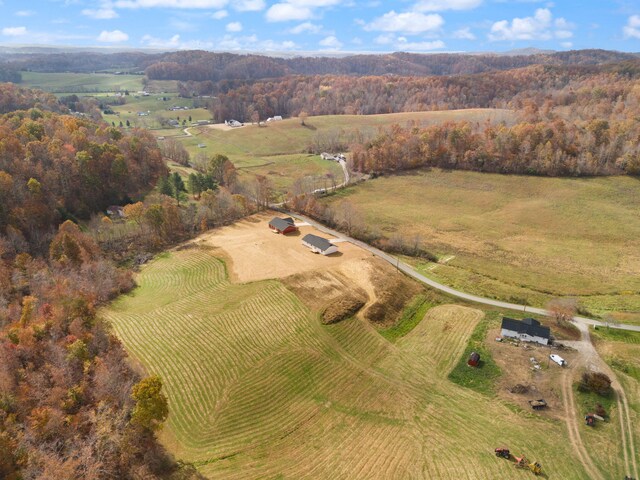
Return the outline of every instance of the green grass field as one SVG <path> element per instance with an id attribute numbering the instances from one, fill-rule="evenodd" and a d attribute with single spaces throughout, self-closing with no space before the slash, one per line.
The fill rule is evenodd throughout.
<path id="1" fill-rule="evenodd" d="M 307 177 L 315 177 L 314 186 L 308 190 L 325 187 L 323 178 L 327 174 L 333 175 L 339 184 L 344 180 L 341 168 L 334 162 L 321 160 L 319 156 L 306 153 L 310 144 L 318 137 L 341 138 L 350 143 L 359 134 L 365 138 L 375 135 L 379 129 L 398 123 L 402 125 L 412 122 L 427 124 L 451 120 L 465 120 L 482 122 L 489 118 L 495 121 L 511 121 L 514 115 L 507 110 L 485 109 L 471 109 L 454 111 L 416 112 L 366 116 L 344 115 L 317 116 L 308 118 L 304 127 L 297 118 L 264 124 L 260 126 L 248 124 L 244 127 L 227 131 L 206 127 L 200 127 L 189 129 L 194 136 L 180 139 L 193 157 L 203 152 L 208 154 L 220 153 L 228 156 L 245 177 L 256 174 L 264 175 L 271 179 L 277 190 L 282 194 L 296 178 Z M 201 143 L 207 148 L 197 148 Z"/>
<path id="2" fill-rule="evenodd" d="M 576 296 L 583 307 L 596 314 L 613 313 L 620 322 L 640 322 L 640 218 L 640 185 L 634 177 L 618 177 L 570 179 L 514 176 L 434 169 L 375 179 L 326 199 L 327 203 L 335 205 L 348 198 L 361 213 L 367 222 L 387 237 L 401 231 L 409 237 L 419 233 L 425 247 L 443 258 L 453 256 L 445 265 L 413 261 L 422 272 L 435 279 L 467 292 L 543 307 L 549 299 L 558 296 Z"/>
<path id="3" fill-rule="evenodd" d="M 312 312 L 280 282 L 274 280 L 240 284 L 229 283 L 223 263 L 214 256 L 215 250 L 193 248 L 164 254 L 144 267 L 137 277 L 139 286 L 131 295 L 123 296 L 102 312 L 134 358 L 148 371 L 162 376 L 172 411 L 162 438 L 179 459 L 194 462 L 208 478 L 242 479 L 263 478 L 330 478 L 334 479 L 399 478 L 460 479 L 517 478 L 531 474 L 516 471 L 511 463 L 493 456 L 494 447 L 504 445 L 541 462 L 549 478 L 585 479 L 585 473 L 565 440 L 564 424 L 517 413 L 496 398 L 453 383 L 447 377 L 465 351 L 475 329 L 485 321 L 482 311 L 458 306 L 438 306 L 428 311 L 423 321 L 393 344 L 356 318 L 328 326 L 321 325 L 316 312 Z"/>
<path id="4" fill-rule="evenodd" d="M 142 75 L 119 75 L 100 73 L 85 74 L 77 73 L 55 73 L 21 72 L 23 80 L 21 84 L 26 87 L 35 88 L 54 93 L 73 93 L 116 92 L 128 90 L 132 92 L 143 90 Z"/>
<path id="5" fill-rule="evenodd" d="M 120 121 L 126 124 L 127 119 L 132 126 L 156 130 L 163 128 L 160 119 L 177 119 L 180 123 L 180 128 L 163 127 L 167 132 L 153 132 L 157 135 L 183 135 L 183 128 L 190 126 L 192 122 L 211 119 L 211 115 L 209 111 L 203 108 L 193 108 L 193 100 L 179 97 L 175 94 L 169 93 L 165 94 L 153 94 L 149 96 L 139 96 L 131 95 L 125 98 L 128 102 L 124 105 L 115 105 L 111 108 L 117 114 L 103 114 L 103 119 L 109 123 L 114 122 L 118 125 Z M 189 107 L 189 110 L 172 111 L 168 108 L 175 107 Z M 148 116 L 139 116 L 137 112 L 148 113 Z M 183 127 L 182 121 L 186 121 Z M 188 121 L 190 116 L 192 121 Z"/>

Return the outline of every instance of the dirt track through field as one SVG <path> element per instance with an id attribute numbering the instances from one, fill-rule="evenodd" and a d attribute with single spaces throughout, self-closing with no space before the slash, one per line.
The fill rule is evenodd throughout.
<path id="1" fill-rule="evenodd" d="M 565 398 L 566 421 L 571 443 L 576 453 L 585 464 L 585 469 L 590 472 L 591 478 L 603 479 L 602 475 L 595 466 L 580 436 L 580 431 L 582 412 L 577 412 L 573 391 L 573 383 L 576 370 L 598 370 L 608 375 L 612 381 L 611 386 L 615 393 L 620 425 L 620 440 L 626 472 L 634 478 L 638 478 L 638 473 L 633 428 L 625 392 L 612 369 L 602 360 L 591 342 L 588 327 L 582 324 L 578 324 L 581 334 L 581 340 L 573 342 L 564 342 L 576 349 L 580 355 L 572 366 L 564 372 L 562 384 L 563 394 Z"/>

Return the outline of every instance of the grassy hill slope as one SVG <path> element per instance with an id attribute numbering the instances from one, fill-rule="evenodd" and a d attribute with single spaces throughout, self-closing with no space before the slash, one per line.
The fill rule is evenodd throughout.
<path id="1" fill-rule="evenodd" d="M 243 284 L 230 284 L 223 263 L 214 256 L 216 251 L 194 248 L 168 253 L 144 267 L 138 278 L 140 286 L 132 295 L 122 297 L 104 312 L 127 348 L 148 371 L 160 374 L 165 381 L 171 412 L 164 438 L 180 458 L 193 462 L 210 478 L 456 478 L 516 478 L 520 475 L 509 461 L 494 458 L 493 448 L 503 444 L 540 461 L 554 478 L 583 479 L 586 473 L 572 455 L 565 437 L 564 424 L 519 413 L 495 398 L 457 386 L 447 379 L 447 373 L 456 363 L 477 323 L 486 321 L 480 311 L 454 305 L 433 308 L 416 328 L 393 345 L 357 318 L 326 327 L 281 282 L 272 280 Z"/>

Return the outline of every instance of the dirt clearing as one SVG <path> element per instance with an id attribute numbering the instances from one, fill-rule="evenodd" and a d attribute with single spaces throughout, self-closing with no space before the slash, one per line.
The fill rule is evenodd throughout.
<path id="1" fill-rule="evenodd" d="M 223 131 L 230 131 L 245 127 L 243 126 L 245 125 L 233 127 L 223 123 L 219 123 L 221 124 L 212 124 L 205 126 L 208 128 Z"/>
<path id="2" fill-rule="evenodd" d="M 200 237 L 198 241 L 221 249 L 227 262 L 231 279 L 237 282 L 247 282 L 288 277 L 295 274 L 317 270 L 322 271 L 333 270 L 346 263 L 361 260 L 373 256 L 360 248 L 345 242 L 340 243 L 338 253 L 327 256 L 314 254 L 300 242 L 306 234 L 310 233 L 332 240 L 331 236 L 323 233 L 310 226 L 301 226 L 298 233 L 283 235 L 273 233 L 268 226 L 268 222 L 277 214 L 270 212 L 252 216 L 233 225 L 217 229 Z"/>

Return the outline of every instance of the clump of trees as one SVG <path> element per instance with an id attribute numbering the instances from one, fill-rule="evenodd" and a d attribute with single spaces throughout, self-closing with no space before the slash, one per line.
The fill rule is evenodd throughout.
<path id="1" fill-rule="evenodd" d="M 584 392 L 592 392 L 602 396 L 608 396 L 612 393 L 611 380 L 607 375 L 601 372 L 584 372 L 578 384 L 579 391 Z"/>
<path id="2" fill-rule="evenodd" d="M 637 174 L 640 170 L 640 145 L 634 140 L 640 131 L 613 129 L 607 122 L 591 121 L 581 125 L 568 123 L 560 119 L 550 122 L 522 122 L 510 127 L 503 125 L 474 125 L 467 122 L 448 122 L 433 126 L 404 128 L 396 125 L 365 144 L 356 146 L 353 151 L 352 166 L 354 170 L 369 173 L 395 172 L 414 168 L 433 167 L 500 173 L 510 173 L 553 176 L 581 176 L 626 174 Z"/>
<path id="3" fill-rule="evenodd" d="M 182 143 L 175 140 L 171 138 L 167 138 L 159 143 L 159 147 L 163 157 L 167 158 L 181 165 L 188 166 L 190 161 L 190 156 L 188 152 Z"/>
<path id="4" fill-rule="evenodd" d="M 115 128 L 83 118 L 61 115 L 36 108 L 0 115 L 0 229 L 0 235 L 5 235 L 12 248 L 19 248 L 25 243 L 44 252 L 56 225 L 67 219 L 89 218 L 92 213 L 103 210 L 108 206 L 141 196 L 155 185 L 159 177 L 167 173 L 155 139 L 146 131 L 134 130 L 130 136 Z"/>

